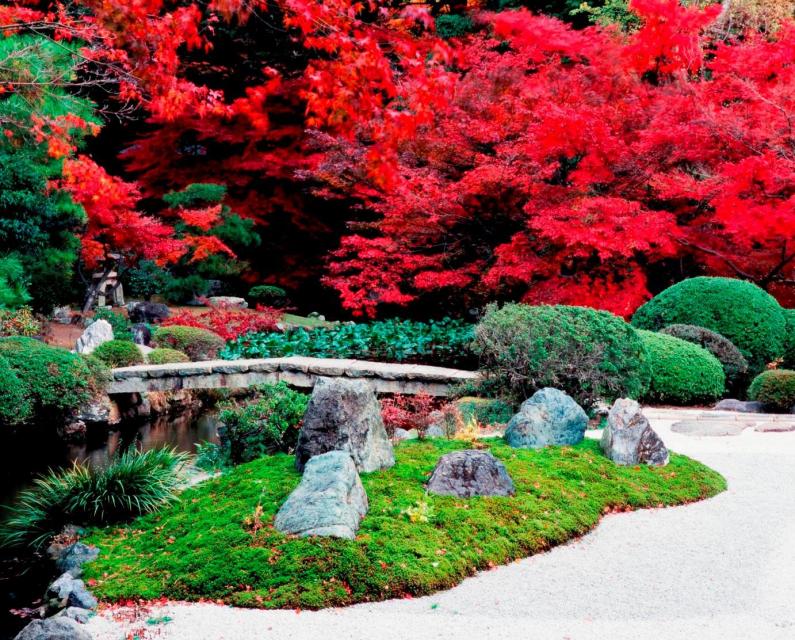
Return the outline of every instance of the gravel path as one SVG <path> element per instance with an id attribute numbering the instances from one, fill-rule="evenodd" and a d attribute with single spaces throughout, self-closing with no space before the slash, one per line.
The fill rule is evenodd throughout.
<path id="1" fill-rule="evenodd" d="M 427 597 L 311 612 L 244 610 L 209 604 L 168 604 L 139 616 L 138 624 L 131 623 L 129 611 L 117 622 L 107 612 L 93 619 L 87 626 L 97 640 L 118 640 L 131 631 L 145 631 L 137 637 L 188 640 L 239 640 L 261 638 L 402 640 L 407 638 L 504 639 L 540 640 L 697 638 L 701 640 L 792 640 L 795 636 L 795 433 L 759 433 L 747 428 L 741 435 L 725 437 L 694 437 L 670 431 L 677 414 L 648 412 L 651 422 L 671 449 L 694 457 L 722 472 L 729 482 L 728 491 L 710 500 L 687 506 L 607 516 L 591 534 L 562 547 L 470 578 L 451 590 Z M 169 616 L 172 620 L 163 624 L 146 624 L 147 617 Z"/>

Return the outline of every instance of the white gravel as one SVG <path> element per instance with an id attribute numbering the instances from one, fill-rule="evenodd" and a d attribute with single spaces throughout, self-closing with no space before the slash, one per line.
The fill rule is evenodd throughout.
<path id="1" fill-rule="evenodd" d="M 749 429 L 734 437 L 694 437 L 671 432 L 675 414 L 649 411 L 652 423 L 670 448 L 700 460 L 721 472 L 729 482 L 728 491 L 710 500 L 682 507 L 643 511 L 609 516 L 589 535 L 552 551 L 477 575 L 453 589 L 424 598 L 391 601 L 316 612 L 245 610 L 216 605 L 175 603 L 153 608 L 131 623 L 128 610 L 117 622 L 109 611 L 92 619 L 87 627 L 97 640 L 119 640 L 136 631 L 139 638 L 161 638 L 165 640 L 341 639 L 397 640 L 422 638 L 556 640 L 604 639 L 795 640 L 795 433 L 759 433 Z M 165 624 L 146 624 L 147 617 L 168 616 L 173 619 Z"/>

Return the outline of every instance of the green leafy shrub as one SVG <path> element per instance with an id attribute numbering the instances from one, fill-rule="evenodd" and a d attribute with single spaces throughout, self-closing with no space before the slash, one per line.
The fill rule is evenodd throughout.
<path id="1" fill-rule="evenodd" d="M 784 342 L 785 347 L 784 354 L 784 365 L 791 368 L 795 368 L 795 309 L 784 309 L 787 322 L 787 330 Z"/>
<path id="2" fill-rule="evenodd" d="M 166 300 L 173 303 L 182 304 L 190 302 L 207 294 L 210 284 L 208 280 L 198 275 L 193 274 L 182 277 L 169 277 L 162 293 Z"/>
<path id="3" fill-rule="evenodd" d="M 394 319 L 369 323 L 336 325 L 332 327 L 296 328 L 285 331 L 248 334 L 228 343 L 221 357 L 232 359 L 243 357 L 254 358 L 281 357 L 295 355 L 344 358 L 398 362 L 411 362 L 455 366 L 474 366 L 475 360 L 470 347 L 473 335 L 473 326 L 462 321 L 447 318 L 437 321 L 423 322 Z"/>
<path id="4" fill-rule="evenodd" d="M 183 352 L 169 348 L 156 348 L 147 354 L 147 361 L 151 364 L 164 364 L 189 362 L 190 358 Z"/>
<path id="5" fill-rule="evenodd" d="M 130 341 L 113 339 L 100 345 L 92 352 L 93 356 L 112 368 L 125 367 L 141 364 L 144 362 L 144 357 L 137 345 Z"/>
<path id="6" fill-rule="evenodd" d="M 157 347 L 168 348 L 183 352 L 193 361 L 214 360 L 224 346 L 224 341 L 220 336 L 205 329 L 176 325 L 172 326 L 158 327 L 153 336 L 153 340 Z"/>
<path id="7" fill-rule="evenodd" d="M 436 17 L 435 22 L 435 26 L 437 35 L 442 38 L 447 39 L 455 37 L 461 37 L 473 31 L 474 25 L 470 17 L 466 15 L 448 14 L 443 14 Z"/>
<path id="8" fill-rule="evenodd" d="M 562 389 L 587 409 L 600 398 L 609 402 L 619 397 L 640 398 L 648 387 L 650 372 L 642 342 L 631 327 L 621 319 L 607 312 L 582 307 L 564 306 L 530 306 L 522 304 L 508 304 L 501 308 L 491 305 L 476 328 L 474 348 L 479 355 L 486 381 L 507 400 L 519 402 L 529 397 L 535 390 L 549 386 Z"/>
<path id="9" fill-rule="evenodd" d="M 78 407 L 103 391 L 110 378 L 109 371 L 94 358 L 85 358 L 61 348 L 49 346 L 35 339 L 23 337 L 0 338 L 0 355 L 6 359 L 25 388 L 25 396 L 30 403 L 36 417 L 45 417 L 62 415 Z"/>
<path id="10" fill-rule="evenodd" d="M 25 269 L 18 255 L 14 254 L 10 254 L 5 256 L 0 257 L 0 308 L 4 308 L 15 309 L 27 303 L 32 299 L 28 292 L 28 280 L 25 273 Z"/>
<path id="11" fill-rule="evenodd" d="M 7 519 L 0 528 L 0 542 L 4 546 L 41 548 L 67 524 L 90 526 L 125 521 L 142 514 L 152 512 L 174 500 L 180 471 L 188 459 L 186 455 L 167 448 L 150 450 L 142 453 L 132 448 L 113 459 L 105 468 L 76 463 L 68 470 L 49 473 L 37 479 L 32 487 L 21 494 Z"/>
<path id="12" fill-rule="evenodd" d="M 160 294 L 164 293 L 173 277 L 166 270 L 159 266 L 154 261 L 146 260 L 141 260 L 137 266 L 131 268 L 125 273 L 124 278 L 126 282 L 126 291 L 130 297 L 148 300 L 154 295 Z"/>
<path id="13" fill-rule="evenodd" d="M 93 317 L 94 321 L 102 319 L 108 322 L 112 327 L 115 340 L 133 342 L 133 336 L 131 330 L 131 323 L 127 317 L 123 313 L 109 309 L 100 308 L 96 310 Z"/>
<path id="14" fill-rule="evenodd" d="M 752 382 L 748 391 L 749 399 L 761 402 L 772 410 L 788 412 L 795 406 L 795 371 L 780 369 L 766 371 L 758 375 Z"/>
<path id="15" fill-rule="evenodd" d="M 192 207 L 218 203 L 222 201 L 226 194 L 226 186 L 222 184 L 210 183 L 191 183 L 180 192 L 169 192 L 163 196 L 163 200 L 170 208 L 181 207 Z"/>
<path id="16" fill-rule="evenodd" d="M 308 404 L 308 396 L 289 388 L 284 381 L 273 385 L 263 385 L 257 389 L 258 399 L 243 406 L 225 409 L 220 413 L 220 421 L 224 424 L 219 430 L 220 447 L 231 463 L 236 464 L 250 461 L 265 455 L 293 450 L 296 444 L 300 424 Z"/>
<path id="17" fill-rule="evenodd" d="M 285 290 L 281 287 L 269 285 L 259 285 L 251 288 L 248 293 L 248 299 L 255 304 L 280 307 L 285 305 L 287 300 L 287 295 Z"/>
<path id="18" fill-rule="evenodd" d="M 707 350 L 693 343 L 668 335 L 641 330 L 638 331 L 648 354 L 648 359 L 651 369 L 651 381 L 648 391 L 643 398 L 647 400 L 678 405 L 685 405 L 714 400 L 720 397 L 725 392 L 725 375 L 720 362 Z"/>
<path id="19" fill-rule="evenodd" d="M 693 325 L 675 324 L 664 328 L 660 332 L 698 345 L 706 349 L 716 357 L 723 367 L 726 378 L 727 388 L 734 391 L 745 388 L 748 369 L 748 362 L 737 347 L 727 339 L 714 331 Z"/>
<path id="20" fill-rule="evenodd" d="M 32 409 L 25 387 L 8 361 L 0 356 L 0 423 L 4 425 L 11 425 L 21 423 L 31 417 Z"/>
<path id="21" fill-rule="evenodd" d="M 456 400 L 455 405 L 458 409 L 465 423 L 473 419 L 479 423 L 484 425 L 503 424 L 508 423 L 515 413 L 513 405 L 502 400 L 497 399 L 473 397 L 463 397 Z"/>
<path id="22" fill-rule="evenodd" d="M 683 281 L 667 289 L 638 309 L 632 319 L 632 324 L 638 328 L 657 331 L 671 324 L 690 324 L 710 329 L 725 337 L 738 347 L 749 363 L 750 371 L 755 374 L 764 369 L 766 364 L 783 355 L 786 321 L 784 312 L 776 300 L 761 288 L 749 282 L 726 278 L 698 277 Z"/>
<path id="23" fill-rule="evenodd" d="M 30 307 L 22 307 L 16 310 L 4 309 L 0 309 L 0 337 L 11 337 L 15 336 L 32 337 L 38 336 L 42 334 L 44 330 L 43 324 L 34 314 Z"/>

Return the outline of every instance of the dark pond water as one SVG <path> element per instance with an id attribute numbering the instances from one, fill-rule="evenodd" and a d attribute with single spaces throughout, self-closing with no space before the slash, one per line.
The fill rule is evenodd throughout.
<path id="1" fill-rule="evenodd" d="M 7 438 L 0 449 L 0 508 L 12 505 L 19 492 L 30 486 L 34 478 L 50 469 L 58 469 L 70 466 L 75 461 L 84 461 L 91 465 L 104 465 L 115 454 L 131 447 L 143 450 L 170 445 L 181 451 L 195 453 L 197 443 L 205 441 L 217 442 L 217 420 L 215 414 L 210 412 L 190 412 L 174 416 L 160 416 L 149 421 L 127 424 L 116 430 L 98 429 L 90 430 L 85 443 L 69 444 L 52 435 L 54 429 L 33 429 Z M 29 558 L 21 559 L 0 550 L 0 639 L 13 638 L 27 621 L 11 611 L 35 607 L 52 575 L 53 569 L 49 562 Z"/>

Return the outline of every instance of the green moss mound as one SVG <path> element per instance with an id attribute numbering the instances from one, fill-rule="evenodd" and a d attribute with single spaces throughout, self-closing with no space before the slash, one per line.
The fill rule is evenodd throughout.
<path id="1" fill-rule="evenodd" d="M 215 359 L 225 344 L 224 340 L 216 334 L 205 329 L 187 326 L 173 325 L 174 326 L 158 327 L 153 336 L 153 341 L 159 348 L 168 348 L 183 352 L 193 361 L 203 361 Z"/>
<path id="2" fill-rule="evenodd" d="M 761 288 L 749 282 L 728 278 L 698 277 L 683 281 L 667 289 L 638 309 L 632 319 L 632 324 L 638 328 L 657 331 L 671 324 L 691 324 L 712 330 L 723 336 L 736 345 L 748 360 L 751 372 L 756 373 L 764 369 L 766 364 L 783 355 L 786 330 L 785 313 L 776 300 Z"/>
<path id="3" fill-rule="evenodd" d="M 138 346 L 131 341 L 118 339 L 114 339 L 99 345 L 91 354 L 98 359 L 111 368 L 126 367 L 144 363 L 144 357 Z"/>
<path id="4" fill-rule="evenodd" d="M 190 358 L 184 353 L 175 349 L 165 348 L 157 348 L 149 352 L 147 356 L 148 363 L 153 364 L 164 364 L 189 362 Z"/>
<path id="5" fill-rule="evenodd" d="M 707 350 L 690 342 L 668 335 L 639 330 L 640 335 L 646 348 L 651 369 L 651 382 L 644 399 L 650 401 L 680 405 L 686 405 L 715 400 L 725 392 L 725 375 L 719 361 Z"/>
<path id="6" fill-rule="evenodd" d="M 752 381 L 748 392 L 749 398 L 763 403 L 772 410 L 787 412 L 795 407 L 795 371 L 778 369 L 763 372 Z"/>
<path id="7" fill-rule="evenodd" d="M 299 481 L 292 456 L 278 454 L 236 467 L 225 475 L 186 491 L 179 502 L 157 513 L 137 519 L 127 527 L 98 530 L 87 539 L 104 550 L 97 561 L 87 565 L 85 579 L 94 581 L 91 591 L 104 600 L 166 597 L 185 600 L 220 599 L 232 605 L 267 608 L 317 608 L 428 593 L 453 586 L 479 570 L 549 549 L 595 527 L 606 507 L 630 509 L 680 504 L 713 496 L 726 488 L 725 480 L 717 473 L 691 459 L 673 453 L 667 468 L 618 467 L 603 456 L 596 441 L 587 440 L 574 447 L 551 447 L 536 451 L 513 449 L 498 440 L 483 442 L 506 466 L 518 490 L 513 498 L 475 498 L 466 500 L 425 494 L 425 484 L 440 455 L 467 446 L 460 442 L 436 439 L 403 443 L 396 448 L 397 464 L 390 470 L 361 475 L 371 505 L 355 540 L 286 537 L 271 527 L 276 511 Z M 423 516 L 411 521 L 405 510 L 413 508 Z"/>
<path id="8" fill-rule="evenodd" d="M 53 347 L 32 338 L 18 337 L 0 339 L 0 354 L 9 364 L 24 387 L 24 395 L 37 418 L 55 418 L 77 408 L 104 390 L 110 378 L 107 368 L 95 358 L 85 358 L 61 348 Z"/>
<path id="9" fill-rule="evenodd" d="M 486 375 L 486 384 L 500 395 L 515 402 L 522 402 L 540 388 L 551 386 L 565 391 L 586 409 L 600 399 L 610 402 L 619 397 L 638 398 L 647 390 L 650 375 L 643 344 L 631 326 L 613 314 L 584 307 L 566 306 L 532 306 L 521 304 L 508 304 L 501 308 L 491 306 L 475 329 L 474 351 L 480 356 L 481 367 Z"/>
<path id="10" fill-rule="evenodd" d="M 23 422 L 32 416 L 32 408 L 29 399 L 26 394 L 26 387 L 20 380 L 8 361 L 0 356 L 0 424 L 7 425 L 13 425 Z"/>

